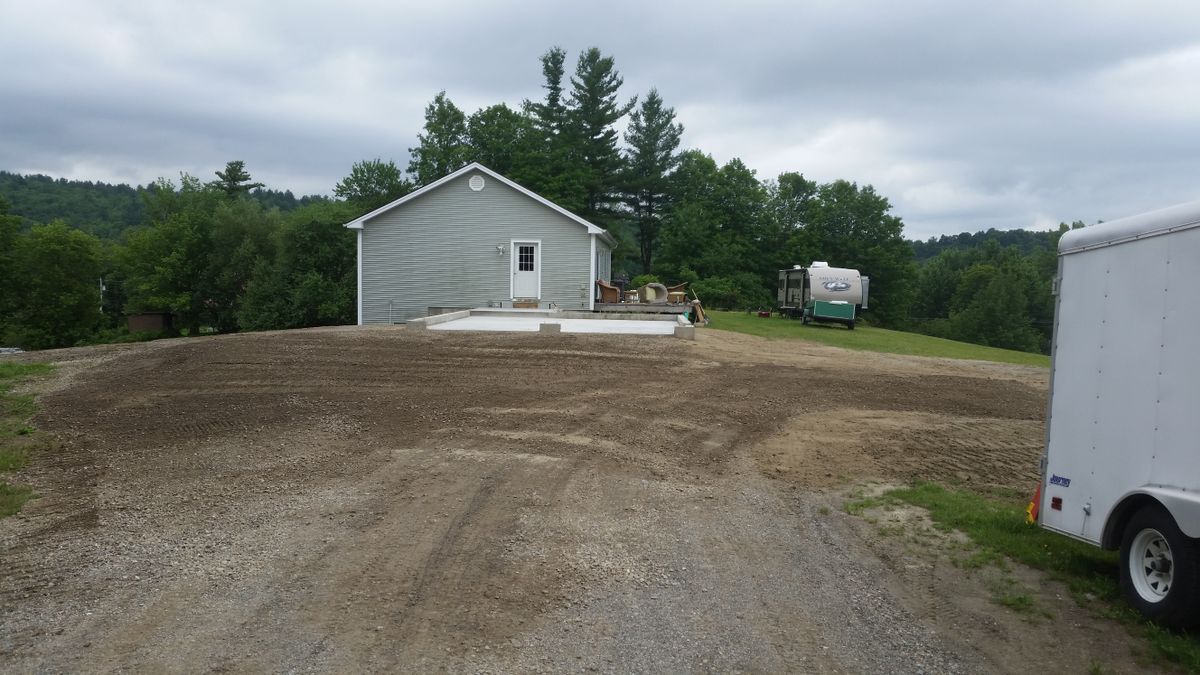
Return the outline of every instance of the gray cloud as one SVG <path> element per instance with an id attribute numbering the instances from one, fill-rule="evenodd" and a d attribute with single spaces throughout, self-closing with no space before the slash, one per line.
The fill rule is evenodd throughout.
<path id="1" fill-rule="evenodd" d="M 1200 197 L 1200 135 L 1193 121 L 1200 118 L 1200 5 L 1178 2 L 959 3 L 947 1 L 700 4 L 692 3 L 620 3 L 602 8 L 571 3 L 455 3 L 376 7 L 375 3 L 172 3 L 0 2 L 0 93 L 0 168 L 75 178 L 142 183 L 184 171 L 206 178 L 230 159 L 243 159 L 257 179 L 301 193 L 327 193 L 356 160 L 383 156 L 405 166 L 427 102 L 442 88 L 464 110 L 541 96 L 538 55 L 557 43 L 572 53 L 594 44 L 615 57 L 629 97 L 656 86 L 686 126 L 684 142 L 726 161 L 738 155 L 764 179 L 790 169 L 822 181 L 843 178 L 873 185 L 890 199 L 912 238 L 990 227 L 1045 227 L 1061 221 L 1106 219 Z"/>

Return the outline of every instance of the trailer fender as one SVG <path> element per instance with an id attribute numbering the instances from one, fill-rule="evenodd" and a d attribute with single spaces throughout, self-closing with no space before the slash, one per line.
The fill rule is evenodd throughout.
<path id="1" fill-rule="evenodd" d="M 1126 524 L 1131 516 L 1147 504 L 1157 504 L 1170 514 L 1183 534 L 1192 538 L 1200 538 L 1200 493 L 1176 488 L 1157 486 L 1144 486 L 1123 496 L 1112 510 L 1106 520 L 1101 542 L 1101 548 L 1112 550 L 1119 548 Z"/>

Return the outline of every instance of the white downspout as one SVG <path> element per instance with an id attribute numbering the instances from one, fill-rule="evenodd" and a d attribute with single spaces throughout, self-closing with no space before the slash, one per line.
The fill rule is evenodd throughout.
<path id="1" fill-rule="evenodd" d="M 363 229 L 357 229 L 357 325 L 363 326 Z"/>

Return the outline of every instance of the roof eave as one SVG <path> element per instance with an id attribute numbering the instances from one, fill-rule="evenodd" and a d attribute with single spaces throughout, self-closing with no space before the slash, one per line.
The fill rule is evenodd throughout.
<path id="1" fill-rule="evenodd" d="M 616 239 L 605 229 L 593 226 L 595 230 L 589 228 L 589 232 L 603 239 L 611 248 L 615 248 L 617 245 Z"/>
<path id="2" fill-rule="evenodd" d="M 429 192 L 461 175 L 474 167 L 485 168 L 477 163 L 472 163 L 441 178 L 355 219 L 343 225 L 351 229 L 363 229 L 365 221 L 390 210 L 425 193 Z M 487 172 L 494 175 L 494 172 Z"/>
<path id="3" fill-rule="evenodd" d="M 616 246 L 615 240 L 607 231 L 558 205 L 477 162 L 473 162 L 457 170 L 392 202 L 344 224 L 344 227 L 351 229 L 362 229 L 366 221 L 416 198 L 472 170 L 478 170 L 559 213 L 571 220 L 584 226 L 589 234 L 598 234 L 606 238 L 611 246 Z"/>

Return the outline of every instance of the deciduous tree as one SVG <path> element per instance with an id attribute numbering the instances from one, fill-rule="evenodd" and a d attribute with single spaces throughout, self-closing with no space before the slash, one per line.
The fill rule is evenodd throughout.
<path id="1" fill-rule="evenodd" d="M 173 312 L 192 335 L 198 334 L 202 324 L 211 324 L 212 318 L 208 294 L 210 270 L 212 216 L 224 193 L 214 186 L 201 184 L 197 178 L 184 174 L 178 191 L 170 181 L 161 180 L 147 198 L 146 212 L 152 218 L 148 225 L 129 232 L 121 260 L 126 277 L 126 289 L 129 299 L 127 312 L 166 311 Z"/>
<path id="2" fill-rule="evenodd" d="M 209 253 L 205 265 L 204 279 L 200 289 L 204 296 L 206 319 L 215 330 L 222 333 L 233 332 L 239 329 L 238 316 L 243 294 L 256 264 L 261 260 L 272 260 L 275 256 L 275 234 L 280 229 L 281 217 L 277 210 L 266 210 L 257 202 L 250 200 L 236 200 L 218 204 L 210 216 Z"/>
<path id="3" fill-rule="evenodd" d="M 385 162 L 378 158 L 354 163 L 350 175 L 340 181 L 334 188 L 335 195 L 346 200 L 360 213 L 366 213 L 389 203 L 412 191 L 413 184 L 402 177 L 400 169 L 390 160 Z"/>
<path id="4" fill-rule="evenodd" d="M 341 203 L 311 205 L 289 214 L 278 236 L 278 255 L 274 261 L 260 260 L 248 285 L 238 312 L 239 324 L 247 331 L 351 323 L 355 322 L 356 265 L 355 234 L 342 226 L 354 213 L 348 205 Z"/>
<path id="5" fill-rule="evenodd" d="M 536 162 L 539 148 L 533 121 L 529 116 L 518 112 L 501 103 L 481 109 L 470 116 L 467 123 L 467 137 L 470 148 L 470 158 L 505 176 L 515 177 L 518 171 Z"/>
<path id="6" fill-rule="evenodd" d="M 424 131 L 418 134 L 418 146 L 410 149 L 411 157 L 408 171 L 418 185 L 428 184 L 468 164 L 469 151 L 465 114 L 441 91 L 426 108 Z"/>
<path id="7" fill-rule="evenodd" d="M 884 325 L 898 326 L 906 319 L 913 294 L 913 283 L 916 273 L 912 260 L 912 248 L 903 238 L 903 224 L 900 218 L 890 214 L 891 204 L 870 185 L 861 187 L 849 181 L 838 180 L 818 187 L 803 215 L 803 225 L 794 235 L 791 247 L 803 265 L 815 260 L 828 261 L 831 265 L 857 269 L 871 278 L 869 308 L 870 316 Z"/>
<path id="8" fill-rule="evenodd" d="M 17 239 L 14 258 L 14 285 L 18 297 L 8 338 L 23 348 L 36 349 L 69 346 L 79 343 L 93 334 L 101 320 L 99 280 L 101 268 L 98 240 L 93 236 L 71 227 L 60 220 L 46 225 L 35 226 L 28 234 Z"/>
<path id="9" fill-rule="evenodd" d="M 748 286 L 743 278 L 734 283 L 733 278 L 746 273 L 757 279 L 756 305 L 769 287 L 765 277 L 772 262 L 762 255 L 762 230 L 766 214 L 767 193 L 751 171 L 737 158 L 718 168 L 712 157 L 692 149 L 682 154 L 678 167 L 670 177 L 670 207 L 665 218 L 661 234 L 661 247 L 655 267 L 663 277 L 672 280 L 685 278 L 684 269 L 692 270 L 701 280 L 716 278 L 729 279 L 729 285 L 744 289 Z"/>

